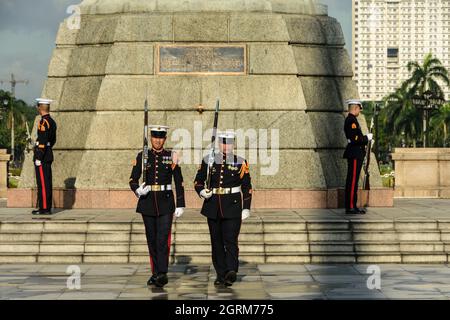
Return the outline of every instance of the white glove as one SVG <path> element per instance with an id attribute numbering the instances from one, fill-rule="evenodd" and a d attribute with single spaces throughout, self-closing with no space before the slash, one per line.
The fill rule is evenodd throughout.
<path id="1" fill-rule="evenodd" d="M 135 192 L 137 197 L 145 196 L 146 195 L 150 192 L 150 188 L 149 186 L 145 186 L 145 183 L 143 183 Z"/>
<path id="2" fill-rule="evenodd" d="M 174 214 L 176 218 L 180 218 L 184 213 L 184 209 L 183 207 L 179 207 L 178 209 L 177 207 Z"/>
<path id="3" fill-rule="evenodd" d="M 35 160 L 35 165 L 37 166 L 41 166 L 42 164 L 40 160 Z"/>
<path id="4" fill-rule="evenodd" d="M 243 210 L 242 211 L 242 220 L 245 220 L 250 217 L 250 211 L 249 209 L 245 209 Z"/>
<path id="5" fill-rule="evenodd" d="M 368 134 L 367 135 L 368 141 L 372 141 L 373 139 L 373 135 L 374 134 L 370 133 Z"/>
<path id="6" fill-rule="evenodd" d="M 200 196 L 204 199 L 206 200 L 210 198 L 211 198 L 212 194 L 213 194 L 212 191 L 208 191 L 205 189 L 204 189 L 200 192 Z"/>

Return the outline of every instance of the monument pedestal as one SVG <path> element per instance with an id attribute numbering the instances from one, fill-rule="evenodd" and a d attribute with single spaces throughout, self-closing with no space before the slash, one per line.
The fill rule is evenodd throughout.
<path id="1" fill-rule="evenodd" d="M 10 155 L 8 154 L 6 149 L 0 149 L 0 199 L 7 198 L 8 178 L 8 163 L 10 159 Z"/>
<path id="2" fill-rule="evenodd" d="M 393 154 L 393 159 L 395 162 L 395 197 L 414 198 L 450 198 L 450 148 L 397 148 Z"/>
<path id="3" fill-rule="evenodd" d="M 54 149 L 53 180 L 55 206 L 67 208 L 134 208 L 137 199 L 127 188 L 131 170 L 137 153 L 142 149 L 143 103 L 148 98 L 151 122 L 167 125 L 170 129 L 165 147 L 177 150 L 181 159 L 184 181 L 191 189 L 201 160 L 209 152 L 210 130 L 213 123 L 216 99 L 220 98 L 219 130 L 234 129 L 238 133 L 236 148 L 249 161 L 253 187 L 255 208 L 337 208 L 342 204 L 343 192 L 338 190 L 345 185 L 347 164 L 342 156 L 347 143 L 343 130 L 347 99 L 358 98 L 358 89 L 353 79 L 353 71 L 340 25 L 317 0 L 238 0 L 216 1 L 203 0 L 131 1 L 109 0 L 85 1 L 81 3 L 80 28 L 68 28 L 71 22 L 61 23 L 42 96 L 53 100 L 52 115 L 58 125 L 58 137 Z M 30 153 L 25 160 L 19 190 L 12 191 L 9 206 L 35 206 L 31 190 L 35 185 L 35 173 Z M 388 191 L 378 191 L 382 184 L 377 164 L 373 161 L 370 168 L 373 193 L 371 204 L 388 206 L 393 204 Z M 187 207 L 198 208 L 202 204 L 194 191 L 187 191 Z M 361 117 L 360 122 L 363 132 L 368 132 L 366 121 Z M 204 106 L 204 112 L 198 112 L 199 105 Z"/>

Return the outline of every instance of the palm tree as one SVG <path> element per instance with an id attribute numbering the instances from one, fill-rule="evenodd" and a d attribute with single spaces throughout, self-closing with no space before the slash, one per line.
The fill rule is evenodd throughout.
<path id="1" fill-rule="evenodd" d="M 416 147 L 418 137 L 421 131 L 421 116 L 419 111 L 412 103 L 413 92 L 407 88 L 409 83 L 405 82 L 402 86 L 393 93 L 389 95 L 384 99 L 386 107 L 381 111 L 385 114 L 383 116 L 386 131 L 397 137 L 404 135 L 407 141 L 408 142 L 412 142 L 413 146 Z"/>
<path id="2" fill-rule="evenodd" d="M 411 61 L 407 64 L 407 68 L 411 76 L 406 82 L 408 86 L 410 86 L 412 91 L 420 96 L 425 92 L 429 90 L 442 97 L 445 96 L 439 82 L 440 82 L 447 86 L 450 86 L 450 82 L 447 69 L 443 66 L 440 60 L 430 53 L 425 56 L 422 66 L 416 61 Z"/>
<path id="3" fill-rule="evenodd" d="M 450 117 L 450 103 L 447 103 L 439 109 L 438 113 L 433 116 L 431 120 L 431 126 L 433 129 L 433 137 L 436 143 L 440 142 L 446 148 L 449 143 L 449 139 Z"/>

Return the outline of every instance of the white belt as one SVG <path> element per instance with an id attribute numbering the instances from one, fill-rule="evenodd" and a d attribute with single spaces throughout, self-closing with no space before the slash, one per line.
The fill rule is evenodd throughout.
<path id="1" fill-rule="evenodd" d="M 239 187 L 227 188 L 213 188 L 213 191 L 212 189 L 213 194 L 218 194 L 220 195 L 225 194 L 229 194 L 240 193 L 241 191 L 241 186 L 237 186 Z"/>
<path id="2" fill-rule="evenodd" d="M 172 190 L 172 186 L 170 185 L 149 185 L 145 186 L 150 188 L 150 191 L 168 191 Z"/>
<path id="3" fill-rule="evenodd" d="M 51 147 L 51 143 L 49 141 L 46 145 L 46 146 Z M 39 142 L 37 140 L 35 144 L 37 146 L 39 146 Z"/>

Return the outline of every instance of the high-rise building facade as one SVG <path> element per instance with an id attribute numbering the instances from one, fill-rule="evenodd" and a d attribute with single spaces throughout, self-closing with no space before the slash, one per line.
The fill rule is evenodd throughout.
<path id="1" fill-rule="evenodd" d="M 449 70 L 450 66 L 450 0 L 353 0 L 353 61 L 354 77 L 357 82 L 361 98 L 366 101 L 380 100 L 388 94 L 394 92 L 405 79 L 409 78 L 407 63 L 413 60 L 422 62 L 427 53 L 431 53 L 441 60 L 444 66 Z M 450 100 L 450 89 L 444 86 L 445 98 Z"/>

